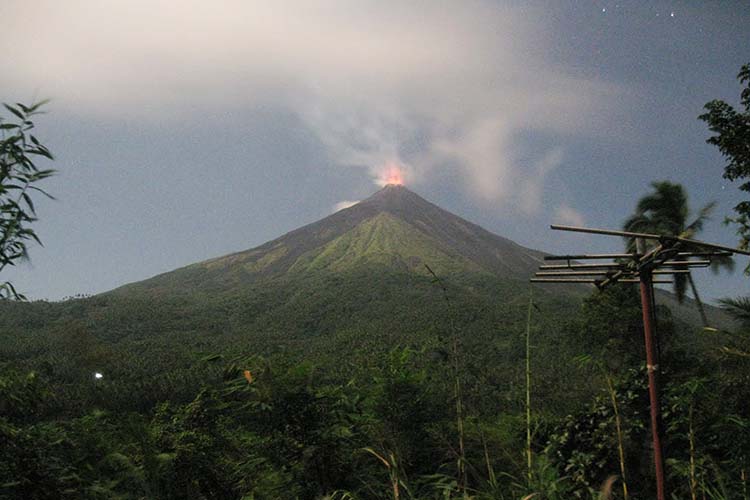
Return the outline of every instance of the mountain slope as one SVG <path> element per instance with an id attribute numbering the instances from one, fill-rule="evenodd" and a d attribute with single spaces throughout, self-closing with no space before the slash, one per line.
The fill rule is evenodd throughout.
<path id="1" fill-rule="evenodd" d="M 448 338 L 457 334 L 478 401 L 492 402 L 500 397 L 508 409 L 517 405 L 524 378 L 523 363 L 530 284 L 528 279 L 543 260 L 543 254 L 493 234 L 430 203 L 403 187 L 389 186 L 360 203 L 252 249 L 197 263 L 92 297 L 55 303 L 0 303 L 0 359 L 22 368 L 54 369 L 60 384 L 84 384 L 92 372 L 104 370 L 115 394 L 128 399 L 136 392 L 142 400 L 157 402 L 202 385 L 207 368 L 203 359 L 218 354 L 235 361 L 258 355 L 292 362 L 311 361 L 322 367 L 324 375 L 346 379 L 366 366 L 378 371 L 394 349 L 407 346 L 420 353 L 423 364 L 444 357 Z M 593 386 L 572 360 L 591 346 L 592 339 L 582 334 L 575 321 L 582 299 L 592 288 L 572 286 L 534 286 L 533 330 L 538 393 L 549 411 L 563 412 L 585 397 L 571 393 L 571 385 L 585 393 Z M 687 333 L 678 343 L 695 350 L 697 337 Z M 438 285 L 426 270 L 425 263 L 442 279 Z"/>
<path id="2" fill-rule="evenodd" d="M 371 323 L 382 323 L 378 316 L 383 310 L 403 312 L 407 321 L 413 321 L 408 307 L 424 307 L 423 301 L 433 288 L 425 264 L 457 288 L 456 293 L 489 309 L 492 301 L 508 304 L 523 302 L 529 279 L 543 261 L 544 253 L 526 248 L 482 228 L 431 203 L 403 186 L 388 185 L 363 201 L 257 247 L 197 263 L 113 290 L 103 296 L 170 301 L 180 298 L 196 305 L 181 308 L 181 314 L 193 317 L 198 325 L 224 302 L 243 304 L 225 311 L 235 330 L 268 329 L 270 325 L 282 325 L 286 332 L 297 331 L 294 318 L 308 331 L 326 323 L 325 331 L 335 330 L 341 321 L 361 317 Z M 537 300 L 571 305 L 590 292 L 591 287 L 575 285 L 535 286 Z M 678 305 L 672 294 L 659 289 L 657 298 L 688 323 L 699 324 L 696 309 L 691 300 Z M 731 324 L 718 308 L 708 307 L 712 324 L 728 328 Z M 332 318 L 324 318 L 324 311 L 337 311 Z M 378 294 L 389 298 L 390 304 L 385 306 Z M 421 328 L 419 320 L 410 327 Z"/>
<path id="3" fill-rule="evenodd" d="M 524 280 L 530 276 L 542 260 L 542 252 L 525 248 L 509 240 L 491 233 L 425 200 L 403 186 L 388 185 L 366 200 L 323 219 L 293 231 L 258 247 L 192 265 L 119 289 L 117 293 L 150 290 L 165 293 L 170 291 L 206 288 L 216 292 L 265 280 L 314 272 L 340 272 L 370 265 L 381 265 L 394 269 L 426 274 L 425 263 L 440 274 L 475 273 L 493 275 L 502 279 Z"/>

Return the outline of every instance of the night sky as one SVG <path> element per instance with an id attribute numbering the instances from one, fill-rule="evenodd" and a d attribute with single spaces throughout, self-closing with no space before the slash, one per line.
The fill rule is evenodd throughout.
<path id="1" fill-rule="evenodd" d="M 740 89 L 736 76 L 742 64 L 750 62 L 750 2 L 651 2 L 329 1 L 325 2 L 69 1 L 4 0 L 0 5 L 0 100 L 14 103 L 50 97 L 48 114 L 38 117 L 38 135 L 55 154 L 59 174 L 44 185 L 56 201 L 39 201 L 36 228 L 45 245 L 31 248 L 31 261 L 3 274 L 31 299 L 98 293 L 191 263 L 254 246 L 332 213 L 340 202 L 361 200 L 376 190 L 389 165 L 400 165 L 408 187 L 436 204 L 523 245 L 550 252 L 620 251 L 622 242 L 610 237 L 561 234 L 547 229 L 552 222 L 618 229 L 654 180 L 670 180 L 685 185 L 694 211 L 713 200 L 719 203 L 701 238 L 727 245 L 737 244 L 732 228 L 720 223 L 741 198 L 737 186 L 721 178 L 725 162 L 716 148 L 705 143 L 710 133 L 698 117 L 705 103 L 716 98 L 738 105 Z M 697 271 L 695 279 L 708 299 L 748 293 L 750 280 L 740 272 L 747 262 L 742 260 L 733 275 Z"/>

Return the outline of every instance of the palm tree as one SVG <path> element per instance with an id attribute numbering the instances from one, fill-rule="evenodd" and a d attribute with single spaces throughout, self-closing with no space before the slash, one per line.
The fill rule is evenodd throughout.
<path id="1" fill-rule="evenodd" d="M 624 230 L 628 231 L 652 233 L 689 238 L 693 238 L 703 227 L 715 205 L 713 201 L 699 210 L 693 220 L 688 222 L 690 211 L 686 194 L 682 185 L 664 181 L 651 183 L 654 191 L 640 199 L 635 212 L 624 224 Z M 682 303 L 686 295 L 687 286 L 689 285 L 699 311 L 704 326 L 708 327 L 708 321 L 692 275 L 689 272 L 685 274 L 675 274 L 673 279 L 674 285 L 674 292 L 678 301 Z M 729 257 L 712 257 L 711 270 L 716 273 L 721 269 L 734 270 L 734 261 Z M 628 241 L 628 251 L 633 252 L 635 248 L 635 240 L 631 237 Z M 683 247 L 685 251 L 700 251 L 700 248 Z"/>
<path id="2" fill-rule="evenodd" d="M 719 299 L 719 301 L 721 308 L 731 315 L 734 319 L 740 322 L 743 328 L 750 330 L 750 296 L 746 297 L 726 298 Z"/>
<path id="3" fill-rule="evenodd" d="M 732 343 L 736 345 L 724 346 L 721 350 L 725 353 L 746 358 L 750 358 L 750 352 L 746 347 L 747 334 L 750 333 L 750 296 L 744 296 L 746 297 L 726 298 L 719 299 L 720 307 L 738 322 L 743 334 L 739 339 L 735 337 Z M 744 339 L 745 347 L 736 347 L 737 340 Z"/>

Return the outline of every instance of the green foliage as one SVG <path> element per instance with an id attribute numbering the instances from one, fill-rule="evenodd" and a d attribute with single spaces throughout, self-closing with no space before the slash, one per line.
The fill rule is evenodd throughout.
<path id="1" fill-rule="evenodd" d="M 414 272 L 426 274 L 422 262 L 428 262 L 442 273 L 453 273 L 459 271 L 468 271 L 481 272 L 480 268 L 470 260 L 441 251 L 439 243 L 429 236 L 394 216 L 384 212 L 377 215 L 320 248 L 306 254 L 290 268 L 290 272 L 304 272 L 325 270 L 329 272 L 340 273 L 375 263 L 394 268 L 410 269 Z"/>
<path id="2" fill-rule="evenodd" d="M 739 189 L 745 193 L 750 192 L 750 64 L 744 64 L 737 77 L 740 83 L 745 85 L 741 92 L 740 99 L 740 104 L 744 110 L 735 110 L 733 106 L 721 100 L 713 100 L 705 105 L 706 113 L 702 114 L 699 118 L 707 123 L 711 132 L 715 134 L 707 140 L 708 143 L 717 146 L 728 162 L 724 168 L 723 177 L 731 181 L 737 180 L 741 181 Z M 741 202 L 734 207 L 735 217 L 726 219 L 727 223 L 737 224 L 737 233 L 740 238 L 740 247 L 747 250 L 750 245 L 750 200 Z"/>
<path id="3" fill-rule="evenodd" d="M 7 301 L 0 303 L 0 406 L 2 418 L 0 453 L 0 498 L 146 498 L 160 499 L 257 498 L 348 498 L 393 498 L 396 483 L 401 498 L 523 498 L 589 498 L 618 469 L 610 400 L 594 397 L 605 384 L 600 373 L 580 368 L 575 361 L 581 353 L 592 354 L 612 366 L 628 438 L 626 442 L 635 492 L 648 491 L 649 471 L 630 462 L 649 463 L 638 437 L 641 406 L 629 403 L 627 369 L 641 364 L 640 312 L 634 288 L 621 287 L 587 298 L 580 310 L 576 295 L 554 295 L 543 288 L 533 290 L 538 311 L 531 326 L 534 471 L 530 482 L 526 477 L 524 420 L 527 284 L 466 270 L 442 278 L 444 293 L 428 275 L 390 267 L 375 257 L 388 240 L 379 237 L 376 223 L 365 262 L 350 269 L 331 252 L 324 266 L 342 264 L 338 272 L 291 273 L 209 290 L 178 288 L 169 276 L 152 288 L 129 287 L 95 297 L 76 298 L 57 303 Z M 662 315 L 660 327 L 666 353 L 678 353 L 686 371 L 715 370 L 720 356 L 686 335 L 691 329 Z M 746 420 L 741 407 L 745 372 L 737 360 L 720 393 L 735 394 L 731 414 Z M 722 442 L 704 451 L 734 486 L 740 476 L 727 457 L 732 443 Z M 456 380 L 462 389 L 463 432 L 456 419 Z M 561 439 L 571 421 L 578 422 L 575 438 Z M 467 473 L 465 482 L 457 473 L 460 457 Z M 462 356 L 457 370 L 453 339 Z M 706 483 L 707 491 L 718 484 L 713 475 Z M 462 434 L 466 452 L 457 448 Z"/>
<path id="4" fill-rule="evenodd" d="M 615 414 L 609 394 L 596 397 L 590 408 L 567 417 L 563 425 L 550 436 L 546 452 L 561 474 L 567 475 L 577 487 L 575 497 L 579 498 L 588 496 L 611 476 L 620 473 Z M 650 460 L 644 445 L 647 436 L 648 400 L 645 375 L 643 371 L 629 370 L 626 377 L 615 386 L 615 396 L 622 419 L 622 432 L 626 462 L 626 471 L 642 471 L 641 463 L 648 464 Z M 631 489 L 634 497 L 639 498 L 638 488 Z"/>
<path id="5" fill-rule="evenodd" d="M 640 232 L 650 232 L 659 234 L 680 235 L 685 232 L 688 227 L 687 221 L 689 214 L 687 196 L 682 186 L 666 181 L 652 183 L 653 193 L 645 196 L 639 200 L 634 214 L 627 220 L 623 226 L 625 230 Z M 699 217 L 689 226 L 698 226 L 694 229 L 700 229 L 706 217 Z M 635 244 L 632 238 L 629 242 L 629 250 L 635 250 Z M 710 210 L 710 205 L 701 210 L 701 214 Z"/>
<path id="6" fill-rule="evenodd" d="M 559 470 L 552 464 L 546 455 L 541 455 L 535 462 L 532 471 L 531 480 L 526 487 L 526 491 L 535 498 L 541 498 L 545 500 L 565 500 L 577 497 L 576 488 L 574 483 L 568 475 L 560 475 Z"/>
<path id="7" fill-rule="evenodd" d="M 722 352 L 728 356 L 742 358 L 750 360 L 750 297 L 736 297 L 734 298 L 723 298 L 719 300 L 720 307 L 738 322 L 737 328 L 732 328 L 732 333 L 723 336 L 721 340 L 725 343 L 722 347 Z"/>
<path id="8" fill-rule="evenodd" d="M 724 298 L 719 301 L 721 307 L 742 324 L 743 329 L 750 330 L 750 297 L 737 297 L 735 298 Z"/>
<path id="9" fill-rule="evenodd" d="M 179 368 L 188 358 L 167 358 L 150 377 L 170 379 L 166 371 L 178 374 L 163 387 L 143 384 L 144 371 L 128 374 L 138 364 L 128 350 L 101 359 L 95 337 L 75 328 L 58 346 L 73 357 L 72 365 L 38 367 L 39 371 L 28 375 L 5 368 L 0 376 L 0 498 L 151 498 L 155 499 L 272 498 L 336 498 L 394 498 L 394 484 L 401 499 L 462 498 L 456 475 L 456 429 L 450 361 L 441 353 L 439 329 L 421 345 L 361 351 L 362 345 L 326 358 L 326 342 L 305 351 L 306 362 L 288 351 L 268 357 L 234 357 L 196 352 L 188 369 Z M 619 473 L 615 418 L 609 394 L 598 396 L 587 406 L 585 393 L 567 392 L 579 409 L 566 416 L 547 396 L 551 387 L 544 365 L 535 374 L 534 466 L 531 481 L 526 480 L 524 452 L 523 382 L 523 321 L 516 325 L 508 360 L 487 366 L 495 351 L 477 365 L 478 354 L 465 337 L 467 357 L 461 377 L 466 391 L 465 443 L 468 478 L 467 495 L 479 499 L 518 499 L 533 494 L 536 499 L 596 498 L 603 484 L 618 498 L 608 478 Z M 667 379 L 665 422 L 674 436 L 668 443 L 670 476 L 683 498 L 689 475 L 689 444 L 685 409 L 692 405 L 699 485 L 708 495 L 739 490 L 750 447 L 750 421 L 743 404 L 747 396 L 746 367 L 735 371 L 718 374 L 694 387 L 688 379 Z M 645 498 L 650 487 L 645 374 L 632 369 L 616 383 L 614 390 L 621 414 L 632 498 Z M 593 296 L 582 309 L 583 319 L 605 312 L 604 300 L 612 313 L 628 295 L 622 290 L 611 297 Z M 597 381 L 598 373 L 575 365 L 572 357 L 565 359 L 572 368 L 565 388 Z M 543 330 L 548 326 L 540 316 L 537 355 L 550 362 Z M 89 366 L 109 362 L 103 380 L 92 379 Z M 358 360 L 346 371 L 332 369 L 346 357 Z M 74 376 L 75 363 L 84 363 L 85 377 Z M 716 358 L 706 358 L 706 370 L 713 373 Z M 551 346 L 554 356 L 564 356 L 563 345 Z M 516 381 L 507 389 L 501 381 L 510 375 Z M 515 355 L 517 373 L 506 370 Z M 574 331 L 580 320 L 566 327 Z M 476 346 L 487 346 L 486 337 Z M 720 417 L 724 408 L 731 416 Z"/>
<path id="10" fill-rule="evenodd" d="M 619 284 L 593 294 L 584 301 L 579 319 L 579 333 L 581 342 L 598 351 L 594 353 L 598 359 L 607 363 L 611 368 L 616 369 L 622 366 L 639 366 L 644 358 L 643 342 L 642 315 L 637 288 L 626 284 Z"/>
<path id="11" fill-rule="evenodd" d="M 14 423 L 24 423 L 37 421 L 44 417 L 44 412 L 51 406 L 50 401 L 52 396 L 49 386 L 42 379 L 37 372 L 30 372 L 24 376 L 12 371 L 7 371 L 4 377 L 0 379 L 0 415 L 7 420 Z"/>
<path id="12" fill-rule="evenodd" d="M 39 182 L 54 174 L 54 169 L 40 169 L 35 162 L 36 157 L 52 159 L 52 154 L 31 132 L 35 125 L 31 120 L 39 111 L 44 101 L 30 106 L 18 103 L 14 106 L 4 104 L 5 109 L 13 115 L 12 121 L 7 121 L 0 117 L 0 272 L 7 266 L 13 266 L 19 260 L 28 258 L 28 241 L 41 243 L 34 230 L 30 226 L 36 219 L 36 210 L 32 198 L 32 191 L 50 197 L 47 193 L 37 186 Z M 23 299 L 23 295 L 19 294 L 10 282 L 0 283 L 0 299 L 14 298 Z"/>

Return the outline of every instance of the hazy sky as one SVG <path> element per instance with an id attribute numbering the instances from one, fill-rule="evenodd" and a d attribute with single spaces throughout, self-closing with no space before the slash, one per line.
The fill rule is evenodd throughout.
<path id="1" fill-rule="evenodd" d="M 715 199 L 719 204 L 704 239 L 735 245 L 733 230 L 719 223 L 740 198 L 736 186 L 721 179 L 723 160 L 715 148 L 704 143 L 709 131 L 697 118 L 706 102 L 717 97 L 737 104 L 740 88 L 735 77 L 743 63 L 750 62 L 749 2 L 665 2 L 321 1 L 65 1 L 3 0 L 0 5 L 0 101 L 11 102 L 51 98 L 47 114 L 38 118 L 39 136 L 55 152 L 58 175 L 45 185 L 58 200 L 40 203 L 37 231 L 46 246 L 32 248 L 31 261 L 6 274 L 29 297 L 57 299 L 78 293 L 96 293 L 198 261 L 258 245 L 373 193 L 394 164 L 403 169 L 408 187 L 441 206 L 521 244 L 550 252 L 619 251 L 622 243 L 614 238 L 559 234 L 547 229 L 551 222 L 618 228 L 653 181 L 667 179 L 685 184 L 695 209 Z M 698 271 L 696 278 L 709 298 L 748 292 L 750 279 Z"/>

